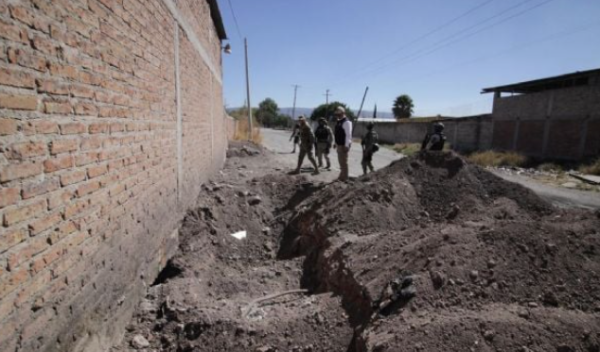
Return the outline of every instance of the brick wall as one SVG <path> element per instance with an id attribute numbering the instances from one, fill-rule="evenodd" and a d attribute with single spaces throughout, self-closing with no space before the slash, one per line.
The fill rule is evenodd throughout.
<path id="1" fill-rule="evenodd" d="M 600 155 L 597 137 L 600 132 L 600 81 L 599 77 L 594 77 L 587 86 L 582 86 L 551 90 L 521 95 L 501 97 L 496 96 L 494 100 L 493 123 L 493 141 L 492 148 L 500 150 L 514 150 L 530 156 L 549 159 L 571 159 L 592 158 Z"/>
<path id="2" fill-rule="evenodd" d="M 223 164 L 230 123 L 223 110 L 220 43 L 206 0 L 98 0 L 11 0 L 0 3 L 0 351 L 56 351 L 103 350 L 119 337 L 141 292 L 156 276 L 177 244 L 176 229 L 184 210 L 194 203 L 200 184 Z"/>

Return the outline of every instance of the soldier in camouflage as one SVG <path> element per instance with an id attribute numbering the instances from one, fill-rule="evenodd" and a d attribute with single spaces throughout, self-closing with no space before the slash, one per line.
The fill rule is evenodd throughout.
<path id="1" fill-rule="evenodd" d="M 313 155 L 313 147 L 315 143 L 315 137 L 312 130 L 303 115 L 299 118 L 300 128 L 299 134 L 300 136 L 300 150 L 297 169 L 292 172 L 292 174 L 299 174 L 305 156 L 307 156 L 314 168 L 313 174 L 319 174 L 319 170 L 317 164 Z"/>
<path id="2" fill-rule="evenodd" d="M 368 168 L 372 173 L 374 170 L 372 163 L 373 154 L 378 150 L 377 141 L 378 143 L 378 136 L 376 131 L 374 131 L 374 125 L 371 121 L 367 126 L 367 132 L 363 138 L 361 143 L 363 151 L 362 163 L 363 172 L 366 176 Z"/>
<path id="3" fill-rule="evenodd" d="M 323 166 L 323 158 L 324 156 L 327 164 L 326 169 L 330 169 L 331 165 L 329 154 L 331 148 L 333 143 L 333 132 L 330 127 L 329 127 L 325 118 L 321 117 L 319 120 L 319 125 L 315 131 L 316 143 L 316 151 L 319 168 Z"/>

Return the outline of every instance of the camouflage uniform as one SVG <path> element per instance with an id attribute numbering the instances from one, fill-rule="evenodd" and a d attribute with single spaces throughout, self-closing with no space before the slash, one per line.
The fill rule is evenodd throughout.
<path id="1" fill-rule="evenodd" d="M 309 160 L 313 166 L 316 174 L 320 173 L 319 172 L 317 164 L 313 155 L 313 147 L 315 143 L 315 137 L 311 128 L 307 124 L 300 127 L 299 135 L 300 137 L 300 150 L 297 169 L 296 168 L 295 173 L 299 173 L 305 156 L 307 156 Z"/>
<path id="2" fill-rule="evenodd" d="M 331 164 L 329 157 L 329 152 L 331 148 L 333 141 L 333 133 L 330 127 L 325 123 L 318 126 L 315 132 L 316 142 L 316 153 L 319 167 L 323 167 L 323 156 L 325 157 L 327 168 L 330 168 Z"/>
<path id="3" fill-rule="evenodd" d="M 372 158 L 375 151 L 374 148 L 375 145 L 378 141 L 378 136 L 376 132 L 372 129 L 367 132 L 363 138 L 361 143 L 363 147 L 363 153 L 362 162 L 361 162 L 364 174 L 368 173 L 367 172 L 367 167 L 372 173 L 374 170 L 372 163 Z"/>

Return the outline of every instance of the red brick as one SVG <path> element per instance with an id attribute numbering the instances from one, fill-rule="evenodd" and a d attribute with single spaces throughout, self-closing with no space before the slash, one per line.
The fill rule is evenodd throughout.
<path id="1" fill-rule="evenodd" d="M 12 69 L 0 68 L 0 85 L 12 86 L 14 87 L 32 89 L 36 87 L 34 77 L 29 73 Z"/>
<path id="2" fill-rule="evenodd" d="M 63 187 L 83 181 L 86 179 L 86 172 L 83 170 L 77 170 L 61 176 L 61 184 Z"/>
<path id="3" fill-rule="evenodd" d="M 81 148 L 82 150 L 86 150 L 97 149 L 101 147 L 103 142 L 103 137 L 99 136 L 89 136 L 91 137 L 84 138 L 81 144 Z"/>
<path id="4" fill-rule="evenodd" d="M 60 225 L 59 226 L 56 230 L 51 233 L 49 237 L 50 244 L 54 245 L 58 243 L 61 239 L 78 230 L 79 230 L 78 226 L 72 221 L 68 221 Z"/>
<path id="5" fill-rule="evenodd" d="M 55 140 L 51 142 L 51 145 L 50 150 L 52 155 L 74 151 L 78 150 L 79 141 L 75 139 L 64 139 L 60 140 Z"/>
<path id="6" fill-rule="evenodd" d="M 85 199 L 87 200 L 82 200 L 78 202 L 71 204 L 70 205 L 66 207 L 64 215 L 66 219 L 69 219 L 74 217 L 80 214 L 84 211 L 88 209 L 90 206 L 89 200 Z"/>
<path id="7" fill-rule="evenodd" d="M 92 181 L 94 182 L 90 182 L 80 185 L 77 189 L 76 193 L 78 197 L 82 197 L 89 194 L 94 192 L 99 189 L 100 189 L 100 182 L 96 181 Z"/>
<path id="8" fill-rule="evenodd" d="M 45 200 L 41 200 L 34 203 L 24 206 L 20 206 L 15 209 L 7 210 L 4 215 L 4 219 L 3 224 L 6 226 L 11 226 L 34 217 L 34 216 L 38 215 L 43 212 L 47 208 L 47 204 Z"/>
<path id="9" fill-rule="evenodd" d="M 38 103 L 37 97 L 32 95 L 8 95 L 0 94 L 0 108 L 12 109 L 17 110 L 36 110 Z"/>
<path id="10" fill-rule="evenodd" d="M 65 135 L 72 134 L 80 134 L 85 133 L 87 129 L 85 125 L 83 123 L 77 122 L 70 122 L 72 123 L 68 123 L 60 125 L 61 134 Z"/>
<path id="11" fill-rule="evenodd" d="M 3 135 L 11 135 L 17 133 L 18 124 L 18 120 L 6 118 L 0 118 L 0 136 Z"/>
<path id="12" fill-rule="evenodd" d="M 57 190 L 60 186 L 58 179 L 49 178 L 41 182 L 34 182 L 24 185 L 22 191 L 22 199 L 29 199 L 41 195 Z"/>
<path id="13" fill-rule="evenodd" d="M 34 297 L 40 293 L 49 284 L 52 279 L 51 271 L 47 271 L 38 275 L 37 275 L 29 282 L 25 286 L 18 294 L 15 303 L 17 307 L 21 307 L 25 303 L 33 300 Z M 49 264 L 45 263 L 43 258 L 36 258 L 32 267 L 33 275 L 37 274 L 43 268 Z M 41 261 L 43 264 L 41 267 L 37 262 Z"/>
<path id="14" fill-rule="evenodd" d="M 42 93 L 46 93 L 54 95 L 69 95 L 69 89 L 68 85 L 60 83 L 59 82 L 45 79 L 37 79 L 36 82 L 38 89 L 38 91 Z"/>
<path id="15" fill-rule="evenodd" d="M 32 126 L 35 128 L 36 133 L 41 134 L 54 134 L 58 132 L 58 125 L 56 122 L 43 119 L 39 120 L 31 121 Z"/>
<path id="16" fill-rule="evenodd" d="M 22 242 L 28 237 L 28 232 L 24 229 L 18 229 L 16 230 L 12 230 L 0 236 L 0 253 L 2 253 Z"/>
<path id="17" fill-rule="evenodd" d="M 89 125 L 88 130 L 90 134 L 105 133 L 108 131 L 109 126 L 107 123 L 103 123 L 102 122 L 98 123 L 93 123 Z"/>
<path id="18" fill-rule="evenodd" d="M 14 204 L 20 199 L 19 194 L 20 193 L 18 188 L 0 188 L 0 209 L 10 205 Z"/>
<path id="19" fill-rule="evenodd" d="M 77 79 L 78 75 L 77 69 L 75 67 L 71 66 L 67 66 L 59 64 L 54 63 L 50 63 L 49 68 L 50 66 L 50 71 L 53 76 L 61 76 L 67 78 L 73 79 L 73 80 Z"/>
<path id="20" fill-rule="evenodd" d="M 70 190 L 60 190 L 62 191 L 55 192 L 51 194 L 48 198 L 48 208 L 49 210 L 53 210 L 62 206 L 70 202 L 70 201 L 74 196 L 74 191 Z"/>
<path id="21" fill-rule="evenodd" d="M 80 115 L 96 116 L 98 115 L 98 111 L 96 106 L 90 103 L 80 103 L 75 106 L 75 114 Z"/>
<path id="22" fill-rule="evenodd" d="M 44 156 L 47 152 L 47 147 L 46 143 L 42 142 L 24 142 L 13 144 L 9 147 L 6 155 L 10 159 L 14 159 L 21 160 L 38 156 Z"/>
<path id="23" fill-rule="evenodd" d="M 59 223 L 63 220 L 61 213 L 56 213 L 35 221 L 29 225 L 31 235 L 34 236 L 46 230 L 51 228 Z"/>
<path id="24" fill-rule="evenodd" d="M 15 42 L 26 43 L 28 42 L 28 36 L 26 31 L 21 29 L 17 26 L 4 23 L 4 22 L 0 21 L 0 38 L 11 40 Z"/>
<path id="25" fill-rule="evenodd" d="M 27 268 L 22 268 L 19 270 L 11 270 L 10 274 L 3 275 L 0 279 L 0 297 L 4 297 L 29 279 L 29 272 Z"/>
<path id="26" fill-rule="evenodd" d="M 27 25 L 32 27 L 34 22 L 34 17 L 32 13 L 22 6 L 10 6 L 10 8 L 11 16 L 15 19 Z"/>
<path id="27" fill-rule="evenodd" d="M 0 169 L 0 182 L 4 183 L 10 181 L 35 176 L 41 174 L 43 170 L 42 163 L 22 162 L 24 163 L 11 164 L 4 166 Z"/>
<path id="28" fill-rule="evenodd" d="M 57 114 L 68 115 L 72 113 L 72 107 L 70 103 L 71 102 L 65 101 L 61 102 L 57 101 L 47 101 L 45 102 L 44 103 L 44 111 L 49 114 Z"/>
<path id="29" fill-rule="evenodd" d="M 72 96 L 82 98 L 93 98 L 94 96 L 94 90 L 88 87 L 81 85 L 74 85 L 73 87 L 72 85 L 70 91 Z"/>
<path id="30" fill-rule="evenodd" d="M 44 170 L 46 173 L 50 173 L 69 168 L 73 166 L 73 158 L 70 154 L 65 156 L 51 159 L 44 161 Z"/>
<path id="31" fill-rule="evenodd" d="M 31 41 L 32 45 L 33 48 L 48 56 L 53 57 L 51 56 L 56 56 L 57 50 L 56 52 L 57 46 L 57 45 L 52 42 L 52 40 L 41 36 L 35 35 Z"/>
<path id="32" fill-rule="evenodd" d="M 84 166 L 97 161 L 98 159 L 99 154 L 96 152 L 90 152 L 86 153 L 79 153 L 75 158 L 75 164 L 78 166 Z"/>
<path id="33" fill-rule="evenodd" d="M 110 124 L 110 132 L 113 133 L 122 132 L 125 130 L 125 126 L 123 123 L 117 122 L 115 122 Z"/>
<path id="34" fill-rule="evenodd" d="M 89 167 L 87 170 L 88 178 L 91 179 L 105 174 L 109 171 L 108 170 L 106 165 L 100 165 L 102 166 L 97 166 Z"/>
<path id="35" fill-rule="evenodd" d="M 9 48 L 8 53 L 9 61 L 14 64 L 29 68 L 42 72 L 47 72 L 47 60 L 44 58 L 36 55 L 32 53 L 21 50 L 22 49 Z"/>

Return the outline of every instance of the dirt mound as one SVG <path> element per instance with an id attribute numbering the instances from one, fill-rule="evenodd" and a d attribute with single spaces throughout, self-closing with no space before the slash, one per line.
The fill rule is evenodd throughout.
<path id="1" fill-rule="evenodd" d="M 189 212 L 181 229 L 180 251 L 165 268 L 138 309 L 123 344 L 114 351 L 123 351 L 146 340 L 149 349 L 165 351 L 348 351 L 560 351 L 600 352 L 600 219 L 592 212 L 557 210 L 523 187 L 508 183 L 450 153 L 425 154 L 396 162 L 384 169 L 351 182 L 318 183 L 278 172 L 267 150 L 255 154 L 242 151 L 247 145 L 235 145 L 222 175 L 204 187 L 196 208 Z M 231 235 L 245 230 L 246 238 L 240 240 Z"/>
<path id="2" fill-rule="evenodd" d="M 421 155 L 417 158 L 402 160 L 370 176 L 349 184 L 334 184 L 307 199 L 290 223 L 282 244 L 283 251 L 288 243 L 305 244 L 286 251 L 286 255 L 307 255 L 303 283 L 316 292 L 335 292 L 341 296 L 352 323 L 359 331 L 354 348 L 359 351 L 414 351 L 480 350 L 547 350 L 596 351 L 600 337 L 600 223 L 594 213 L 555 210 L 528 190 L 500 179 L 450 153 Z M 567 340 L 562 337 L 577 332 L 589 331 L 585 337 Z M 569 324 L 563 329 L 556 328 L 561 324 Z"/>

